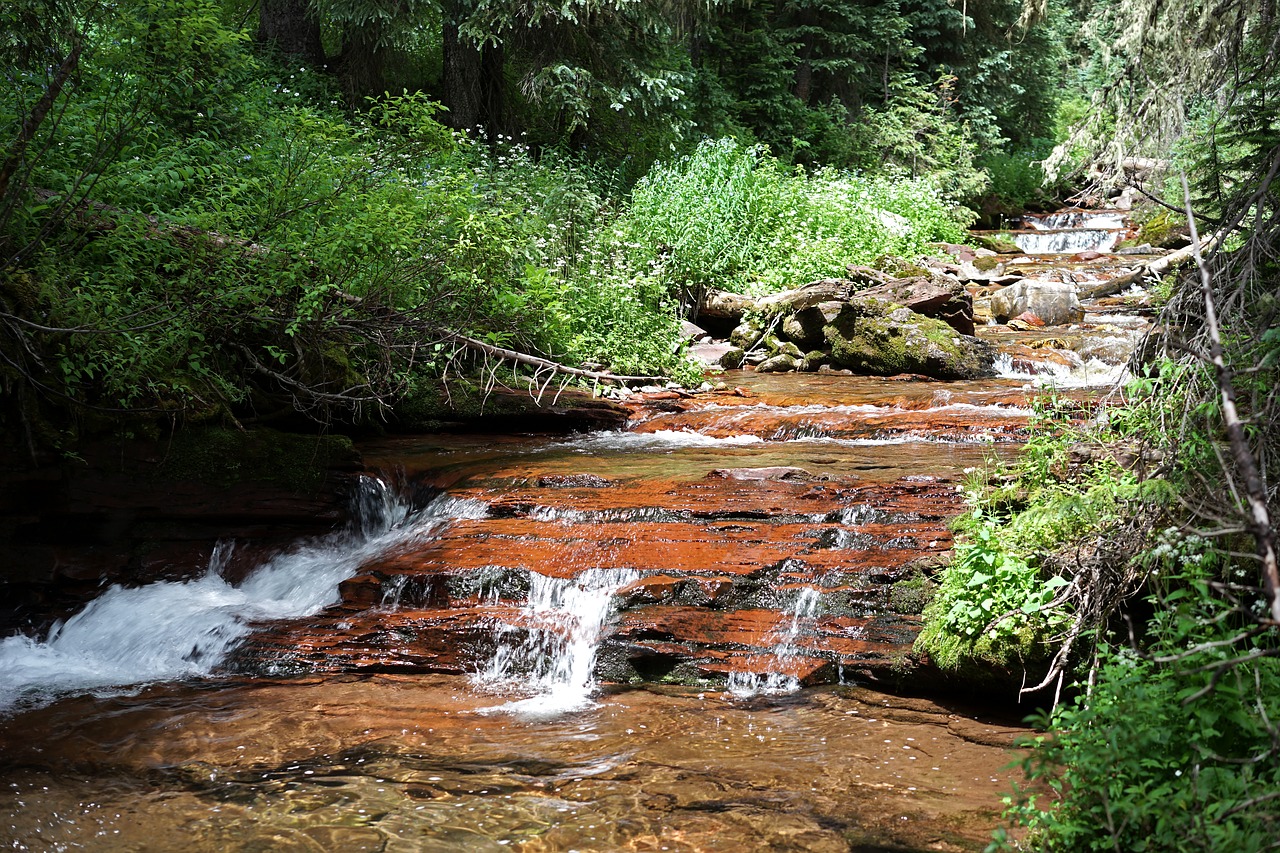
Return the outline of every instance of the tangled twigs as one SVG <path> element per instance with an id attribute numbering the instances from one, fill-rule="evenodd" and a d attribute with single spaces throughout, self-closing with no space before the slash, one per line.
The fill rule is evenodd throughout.
<path id="1" fill-rule="evenodd" d="M 540 371 L 547 370 L 557 373 L 599 381 L 616 382 L 622 384 L 653 384 L 665 381 L 665 377 L 620 375 L 607 372 L 593 371 L 567 366 L 547 359 L 496 346 L 455 332 L 445 331 L 440 335 L 444 340 L 456 343 L 489 357 L 510 362 L 534 367 Z"/>
<path id="2" fill-rule="evenodd" d="M 1225 361 L 1211 273 L 1198 246 L 1198 237 L 1186 179 L 1183 174 L 1182 183 L 1195 260 L 1199 271 L 1205 311 L 1205 327 L 1209 342 L 1209 356 L 1214 367 L 1220 394 L 1223 419 L 1234 462 L 1244 480 L 1245 496 L 1249 510 L 1249 527 L 1261 565 L 1262 579 L 1272 621 L 1280 624 L 1280 568 L 1277 563 L 1274 529 L 1271 522 L 1265 486 L 1237 409 L 1233 373 Z M 1275 173 L 1278 158 L 1273 164 L 1268 183 Z"/>

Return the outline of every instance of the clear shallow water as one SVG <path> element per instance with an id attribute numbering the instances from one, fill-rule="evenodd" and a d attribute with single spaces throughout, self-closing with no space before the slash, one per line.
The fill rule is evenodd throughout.
<path id="1" fill-rule="evenodd" d="M 291 683 L 228 684 L 196 690 L 156 686 L 135 697 L 68 700 L 41 713 L 17 718 L 0 736 L 7 765 L 0 786 L 0 829 L 13 850 L 244 851 L 619 851 L 857 850 L 871 848 L 955 850 L 981 849 L 1008 779 L 1006 745 L 1023 730 L 1002 720 L 974 719 L 963 709 L 846 688 L 815 689 L 792 697 L 739 700 L 721 693 L 627 691 L 602 695 L 594 708 L 550 720 L 485 713 L 493 698 L 458 677 L 380 677 Z"/>
<path id="2" fill-rule="evenodd" d="M 259 682 L 218 673 L 219 654 L 262 621 L 315 612 L 337 601 L 337 583 L 386 558 L 411 563 L 440 536 L 475 519 L 458 551 L 520 549 L 519 525 L 591 526 L 596 537 L 621 535 L 613 518 L 640 518 L 674 500 L 711 512 L 768 509 L 802 530 L 832 516 L 845 524 L 917 525 L 892 508 L 857 502 L 834 510 L 789 504 L 792 491 L 715 472 L 796 466 L 820 486 L 815 494 L 888 494 L 886 487 L 951 490 L 965 469 L 1014 452 L 1027 410 L 1023 381 L 1011 379 L 971 383 L 894 382 L 843 377 L 741 375 L 743 403 L 768 423 L 758 428 L 722 403 L 639 417 L 649 432 L 586 435 L 574 438 L 435 436 L 384 441 L 366 446 L 369 462 L 447 486 L 455 493 L 416 515 L 394 500 L 382 521 L 279 557 L 239 586 L 227 585 L 215 571 L 196 581 L 118 591 L 91 605 L 82 621 L 98 650 L 119 639 L 118 662 L 142 662 L 149 651 L 167 649 L 173 666 L 59 685 L 53 673 L 75 670 L 58 645 L 80 629 L 28 642 L 18 656 L 56 653 L 41 678 L 25 676 L 11 683 L 28 701 L 133 681 L 182 680 L 129 689 L 129 695 L 71 695 L 31 711 L 14 706 L 0 724 L 0 832 L 14 850 L 224 851 L 327 850 L 441 851 L 982 849 L 995 818 L 1017 725 L 974 719 L 972 712 L 843 686 L 796 690 L 787 662 L 819 639 L 816 629 L 834 589 L 795 594 L 790 611 L 744 610 L 741 636 L 760 634 L 759 649 L 722 690 L 622 690 L 592 681 L 593 637 L 610 630 L 609 593 L 632 578 L 606 563 L 609 553 L 683 548 L 675 534 L 654 544 L 541 540 L 558 563 L 585 551 L 604 557 L 529 581 L 529 606 L 507 606 L 487 635 L 515 628 L 493 657 L 469 674 L 403 676 L 348 674 Z M 688 523 L 670 523 L 736 554 L 768 539 L 745 524 Z M 841 562 L 864 559 L 861 530 L 818 550 Z M 483 525 L 513 492 L 535 497 L 505 527 Z M 586 472 L 617 486 L 558 490 L 536 484 Z M 369 632 L 395 646 L 396 630 L 377 627 L 378 608 L 395 607 L 394 595 L 369 610 Z M 861 643 L 860 624 L 823 635 Z M 865 435 L 838 425 L 864 419 L 875 422 Z M 90 660 L 83 671 L 100 675 L 110 669 Z M 716 628 L 731 638 L 737 622 Z M 596 571 L 602 583 L 577 582 Z M 164 633 L 167 619 L 185 628 Z"/>

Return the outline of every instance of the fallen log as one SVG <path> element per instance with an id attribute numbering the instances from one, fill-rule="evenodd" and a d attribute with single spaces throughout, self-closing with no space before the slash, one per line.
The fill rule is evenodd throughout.
<path id="1" fill-rule="evenodd" d="M 1092 285 L 1081 287 L 1078 292 L 1078 297 L 1082 299 L 1103 297 L 1113 295 L 1145 279 L 1163 276 L 1182 264 L 1193 261 L 1197 251 L 1208 253 L 1218 246 L 1223 236 L 1221 231 L 1205 240 L 1141 264 L 1132 271 Z"/>

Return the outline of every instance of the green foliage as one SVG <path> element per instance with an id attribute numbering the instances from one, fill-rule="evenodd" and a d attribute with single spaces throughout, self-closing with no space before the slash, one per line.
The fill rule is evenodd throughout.
<path id="1" fill-rule="evenodd" d="M 784 289 L 825 277 L 842 276 L 848 264 L 867 264 L 886 254 L 915 256 L 931 241 L 961 239 L 965 215 L 948 204 L 931 179 L 894 180 L 823 169 L 811 175 L 789 170 L 759 146 L 745 146 L 731 139 L 703 142 L 691 155 L 655 166 L 634 188 L 630 205 L 617 225 L 627 242 L 639 244 L 672 284 L 687 291 L 711 286 L 738 291 Z"/>
<path id="2" fill-rule="evenodd" d="M 929 654 L 939 668 L 956 671 L 977 660 L 1001 667 L 1045 657 L 1047 636 L 1065 621 L 1062 612 L 1045 610 L 1067 580 L 1057 575 L 1049 577 L 1000 541 L 1000 526 L 996 520 L 984 517 L 978 509 L 970 517 L 968 541 L 957 545 L 953 559 L 941 576 L 937 593 L 924 612 L 925 626 L 917 640 L 916 649 Z"/>
<path id="3" fill-rule="evenodd" d="M 992 848 L 1061 851 L 1133 850 L 1138 851 L 1254 851 L 1272 848 L 1275 836 L 1275 799 L 1280 792 L 1280 767 L 1273 759 L 1276 720 L 1280 710 L 1280 662 L 1272 635 L 1252 636 L 1222 616 L 1234 608 L 1211 587 L 1202 549 L 1184 542 L 1176 549 L 1166 546 L 1162 560 L 1171 570 L 1160 593 L 1150 597 L 1156 612 L 1152 646 L 1139 656 L 1127 648 L 1107 649 L 1093 689 L 1036 722 L 1053 733 L 1032 738 L 1023 765 L 1030 786 L 1007 800 L 1007 817 L 1030 833 L 1016 845 L 1003 830 Z"/>
<path id="4" fill-rule="evenodd" d="M 971 129 L 956 113 L 955 77 L 945 75 L 938 78 L 932 87 L 920 86 L 913 77 L 903 76 L 894 79 L 890 85 L 891 95 L 881 107 L 872 108 L 857 128 L 855 145 L 861 153 L 861 164 L 869 168 L 881 163 L 889 174 L 907 177 L 932 176 L 943 193 L 952 199 L 967 200 L 979 194 L 988 184 L 988 176 L 976 166 L 977 148 Z"/>
<path id="5" fill-rule="evenodd" d="M 11 212 L 0 238 L 14 253 L 4 262 L 3 310 L 37 318 L 41 328 L 6 323 L 0 346 L 8 362 L 50 401 L 194 419 L 222 413 L 300 409 L 317 418 L 356 417 L 394 400 L 416 371 L 440 372 L 454 352 L 431 339 L 445 329 L 562 360 L 589 361 L 636 373 L 693 374 L 678 350 L 678 320 L 661 287 L 619 262 L 610 204 L 594 192 L 583 168 L 509 142 L 490 147 L 453 134 L 437 122 L 437 104 L 415 93 L 378 99 L 362 115 L 343 115 L 302 95 L 326 92 L 304 69 L 273 82 L 204 0 L 181 3 L 144 6 L 95 22 L 102 49 L 84 54 L 75 89 L 63 92 L 56 123 L 44 123 L 19 183 L 4 196 Z M 141 88 L 136 63 L 146 61 L 144 34 L 172 67 L 172 87 Z M 31 108 L 32 94 L 20 89 L 5 100 L 2 114 L 18 122 Z"/>

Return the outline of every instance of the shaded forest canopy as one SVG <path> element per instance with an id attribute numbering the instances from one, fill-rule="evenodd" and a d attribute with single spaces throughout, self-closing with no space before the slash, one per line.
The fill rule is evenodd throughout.
<path id="1" fill-rule="evenodd" d="M 31 450 L 65 444 L 124 415 L 158 424 L 216 419 L 369 422 L 477 355 L 471 340 L 598 372 L 694 378 L 678 349 L 677 322 L 700 287 L 780 287 L 889 254 L 910 255 L 932 240 L 958 240 L 976 208 L 992 202 L 991 171 L 1015 165 L 1018 205 L 1043 195 L 1028 162 L 1051 147 L 1070 67 L 1065 61 L 1066 8 L 1032 28 L 1017 28 L 1017 2 L 956 7 L 941 0 L 878 3 L 409 3 L 188 0 L 20 0 L 4 9 L 5 145 L 0 173 L 0 275 L 5 427 Z M 888 212 L 910 225 L 902 234 L 878 234 L 875 220 Z"/>
<path id="2" fill-rule="evenodd" d="M 429 411 L 444 377 L 502 369 L 513 384 L 554 362 L 588 383 L 606 375 L 701 380 L 680 349 L 679 324 L 704 288 L 773 291 L 962 238 L 972 222 L 1067 197 L 1102 200 L 1126 183 L 1167 221 L 1186 216 L 1215 249 L 1160 285 L 1161 317 L 1116 404 L 1083 428 L 1051 403 L 1017 468 L 970 483 L 956 559 L 943 575 L 919 652 L 956 669 L 1027 664 L 1059 700 L 1026 766 L 1047 788 L 1010 797 L 1008 816 L 1031 834 L 997 844 L 1049 850 L 1274 850 L 1280 785 L 1280 656 L 1275 535 L 1280 324 L 1280 18 L 1274 0 L 1229 3 L 1095 0 L 691 2 L 497 0 L 8 0 L 0 10 L 0 430 L 12 456 L 36 460 L 71 452 L 85 436 L 121 431 L 152 435 L 198 423 L 375 426 L 400 411 Z M 1153 464 L 1140 476 L 1080 447 L 1118 445 Z"/>

